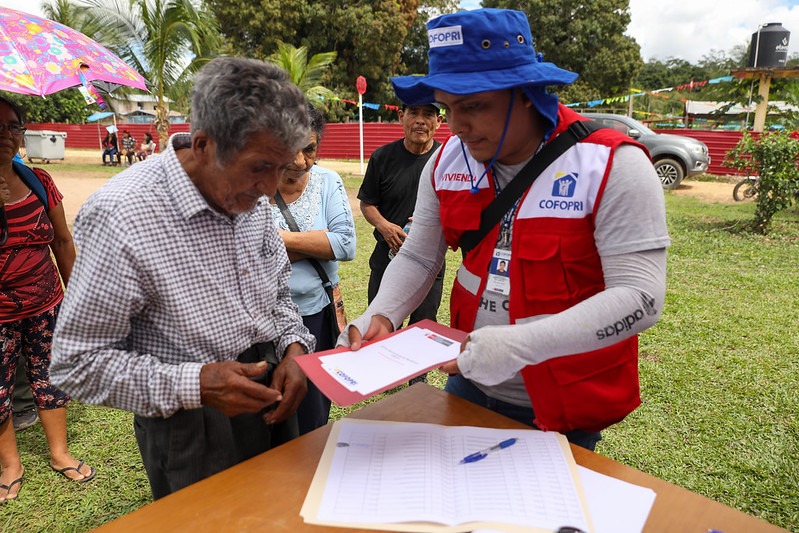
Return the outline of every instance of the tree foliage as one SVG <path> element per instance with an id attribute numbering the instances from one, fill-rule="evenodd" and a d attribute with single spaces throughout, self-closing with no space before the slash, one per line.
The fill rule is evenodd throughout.
<path id="1" fill-rule="evenodd" d="M 442 14 L 457 12 L 459 5 L 458 0 L 428 0 L 420 3 L 418 14 L 409 30 L 401 51 L 400 70 L 394 75 L 426 74 L 428 70 L 428 42 L 426 25 L 427 21 Z"/>
<path id="2" fill-rule="evenodd" d="M 94 17 L 92 12 L 84 10 L 79 7 L 71 0 L 48 0 L 42 4 L 42 11 L 46 18 L 60 23 L 84 34 L 88 36 L 99 36 L 103 31 L 102 24 Z"/>
<path id="3" fill-rule="evenodd" d="M 700 81 L 728 75 L 730 66 L 725 69 L 717 69 L 715 64 L 709 68 L 704 68 L 699 65 L 694 65 L 683 59 L 670 57 L 665 60 L 653 59 L 645 63 L 634 82 L 634 88 L 645 91 L 653 91 L 680 86 L 690 82 L 691 80 Z M 640 114 L 639 118 L 644 118 L 669 116 L 682 117 L 684 113 L 684 99 L 701 99 L 700 95 L 692 96 L 690 90 L 679 91 L 675 90 L 650 96 L 636 97 L 635 102 Z M 704 88 L 700 90 L 706 95 L 709 89 Z M 708 76 L 708 72 L 714 72 L 713 76 Z"/>
<path id="4" fill-rule="evenodd" d="M 527 14 L 535 44 L 536 51 L 543 54 L 544 60 L 579 74 L 579 78 L 572 86 L 558 89 L 562 102 L 587 101 L 595 98 L 627 94 L 642 64 L 639 46 L 634 39 L 624 34 L 630 22 L 629 0 L 595 0 L 591 2 L 572 0 L 484 0 L 482 6 L 522 10 Z"/>
<path id="5" fill-rule="evenodd" d="M 288 72 L 292 82 L 302 90 L 309 102 L 317 108 L 326 108 L 333 101 L 335 94 L 323 86 L 324 81 L 331 65 L 336 59 L 336 52 L 314 54 L 309 60 L 307 48 L 303 46 L 298 48 L 279 41 L 277 51 L 270 56 L 268 60 Z"/>
<path id="6" fill-rule="evenodd" d="M 85 99 L 77 89 L 68 89 L 43 98 L 39 96 L 33 96 L 10 93 L 0 91 L 3 96 L 17 104 L 24 110 L 27 122 L 47 123 L 73 123 L 78 124 L 82 123 L 87 115 Z"/>
<path id="7" fill-rule="evenodd" d="M 215 15 L 232 53 L 264 59 L 269 57 L 277 50 L 279 42 L 289 43 L 297 47 L 306 47 L 309 55 L 335 51 L 338 57 L 331 69 L 329 87 L 341 98 L 356 99 L 355 82 L 358 76 L 365 76 L 368 85 L 364 100 L 389 104 L 396 101 L 390 82 L 390 77 L 421 67 L 426 68 L 426 33 L 423 29 L 424 18 L 435 10 L 455 9 L 457 3 L 452 0 L 317 0 L 254 0 L 250 2 L 230 2 L 226 0 L 204 0 Z M 413 67 L 403 66 L 403 54 L 406 50 L 412 63 Z M 423 54 L 418 54 L 421 43 L 425 46 Z"/>

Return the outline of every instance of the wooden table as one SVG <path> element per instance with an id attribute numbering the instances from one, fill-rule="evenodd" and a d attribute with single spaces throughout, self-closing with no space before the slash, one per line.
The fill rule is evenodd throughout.
<path id="1" fill-rule="evenodd" d="M 304 436 L 163 498 L 97 529 L 100 533 L 140 531 L 185 531 L 193 533 L 257 532 L 340 532 L 344 529 L 309 525 L 304 523 L 299 514 L 331 427 L 326 426 Z M 711 529 L 729 533 L 753 533 L 786 531 L 764 521 L 579 447 L 571 446 L 577 463 L 598 472 L 653 489 L 657 495 L 644 531 L 654 533 L 706 533 Z M 349 415 L 353 418 L 501 428 L 522 428 L 526 426 L 425 384 L 416 384 Z"/>

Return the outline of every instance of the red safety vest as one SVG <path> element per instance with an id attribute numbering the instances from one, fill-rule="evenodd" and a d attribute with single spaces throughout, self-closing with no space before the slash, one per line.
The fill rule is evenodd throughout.
<path id="1" fill-rule="evenodd" d="M 594 217 L 604 189 L 615 149 L 622 143 L 638 144 L 613 129 L 601 129 L 569 149 L 540 175 L 522 198 L 515 213 L 511 246 L 509 311 L 511 323 L 525 322 L 529 318 L 561 312 L 603 290 L 604 282 L 600 259 L 594 240 Z M 535 365 L 527 365 L 521 372 L 536 416 L 535 423 L 540 429 L 564 432 L 576 429 L 598 431 L 622 419 L 640 405 L 637 335 L 600 350 L 557 358 Z M 463 232 L 479 228 L 480 214 L 495 199 L 494 178 L 490 171 L 478 185 L 479 192 L 471 193 L 470 168 L 476 183 L 486 166 L 465 154 L 454 136 L 444 146 L 438 156 L 433 175 L 434 187 L 440 202 L 440 215 L 446 241 L 453 250 L 457 249 Z M 498 224 L 464 259 L 454 282 L 451 297 L 451 325 L 458 329 L 472 332 L 499 232 Z M 558 126 L 553 134 L 553 138 L 580 116 L 560 105 Z"/>

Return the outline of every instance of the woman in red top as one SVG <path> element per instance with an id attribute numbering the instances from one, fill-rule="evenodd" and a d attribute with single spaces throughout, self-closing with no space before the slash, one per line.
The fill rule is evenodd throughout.
<path id="1" fill-rule="evenodd" d="M 25 129 L 22 112 L 13 104 L 0 96 L 0 206 L 5 209 L 8 226 L 8 236 L 0 251 L 0 504 L 16 498 L 22 484 L 24 469 L 21 463 L 11 418 L 11 401 L 17 364 L 20 354 L 27 355 L 26 371 L 50 450 L 50 467 L 69 479 L 83 482 L 94 478 L 95 470 L 81 461 L 74 459 L 67 450 L 66 409 L 70 397 L 50 384 L 49 373 L 53 330 L 58 309 L 63 296 L 62 280 L 67 284 L 75 258 L 75 249 L 61 202 L 62 196 L 48 174 L 39 168 L 32 171 L 44 187 L 47 197 L 48 210 L 18 174 L 22 169 L 13 165 L 12 160 L 18 152 Z M 51 250 L 57 264 L 57 269 L 50 256 Z"/>

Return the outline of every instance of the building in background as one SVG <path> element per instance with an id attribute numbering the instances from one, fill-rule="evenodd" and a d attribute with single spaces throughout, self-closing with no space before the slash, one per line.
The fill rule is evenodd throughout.
<path id="1" fill-rule="evenodd" d="M 149 124 L 155 122 L 157 100 L 155 96 L 147 94 L 137 94 L 123 95 L 108 95 L 107 98 L 111 107 L 116 113 L 118 117 L 122 117 L 124 123 L 145 124 Z M 188 120 L 185 115 L 176 111 L 169 110 L 169 122 L 172 124 L 179 124 L 186 123 Z M 168 105 L 172 100 L 166 99 Z"/>

